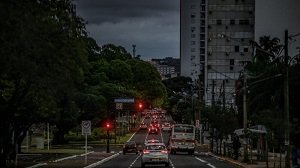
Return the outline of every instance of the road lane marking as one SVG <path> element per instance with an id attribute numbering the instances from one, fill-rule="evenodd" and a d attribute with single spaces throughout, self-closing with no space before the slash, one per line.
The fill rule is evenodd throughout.
<path id="1" fill-rule="evenodd" d="M 170 165 L 172 168 L 176 168 L 175 167 L 172 161 L 171 160 L 170 158 L 169 160 Z"/>
<path id="2" fill-rule="evenodd" d="M 139 154 L 136 159 L 132 162 L 128 168 L 131 168 L 139 158 L 141 155 Z"/>
<path id="3" fill-rule="evenodd" d="M 96 166 L 100 165 L 116 157 L 121 154 L 119 153 L 121 152 L 117 153 L 108 157 L 105 158 L 97 162 L 96 162 L 84 167 L 85 168 L 92 168 Z"/>
<path id="4" fill-rule="evenodd" d="M 213 168 L 217 168 L 216 167 L 209 163 L 210 164 L 206 164 L 209 166 Z"/>
<path id="5" fill-rule="evenodd" d="M 196 159 L 204 163 L 208 163 L 206 161 L 201 159 L 197 157 L 195 157 Z"/>
<path id="6" fill-rule="evenodd" d="M 208 162 L 197 157 L 194 158 L 204 163 L 206 163 L 206 165 L 212 168 L 217 168 L 215 166 L 209 163 Z"/>

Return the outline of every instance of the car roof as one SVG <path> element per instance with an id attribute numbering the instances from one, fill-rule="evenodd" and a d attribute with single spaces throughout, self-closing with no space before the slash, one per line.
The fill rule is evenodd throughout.
<path id="1" fill-rule="evenodd" d="M 128 141 L 124 143 L 128 144 L 132 144 L 137 142 L 134 141 Z"/>

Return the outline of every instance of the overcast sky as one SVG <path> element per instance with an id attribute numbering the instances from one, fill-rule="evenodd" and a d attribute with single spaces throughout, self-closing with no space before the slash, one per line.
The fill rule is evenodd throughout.
<path id="1" fill-rule="evenodd" d="M 136 55 L 141 55 L 142 59 L 147 60 L 154 58 L 159 58 L 172 57 L 179 58 L 179 36 L 180 38 L 179 29 L 180 25 L 179 0 L 75 0 L 77 12 L 77 14 L 83 18 L 87 23 L 86 27 L 90 37 L 94 38 L 100 46 L 104 44 L 112 43 L 113 44 L 122 46 L 126 48 L 126 50 L 132 54 L 132 44 L 136 45 Z"/>

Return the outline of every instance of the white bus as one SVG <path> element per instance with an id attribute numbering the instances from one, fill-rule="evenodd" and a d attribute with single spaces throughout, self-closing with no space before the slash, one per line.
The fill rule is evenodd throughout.
<path id="1" fill-rule="evenodd" d="M 176 154 L 176 152 L 188 152 L 190 155 L 194 154 L 195 146 L 195 126 L 186 124 L 174 124 L 172 128 L 169 144 L 169 146 L 171 154 Z"/>

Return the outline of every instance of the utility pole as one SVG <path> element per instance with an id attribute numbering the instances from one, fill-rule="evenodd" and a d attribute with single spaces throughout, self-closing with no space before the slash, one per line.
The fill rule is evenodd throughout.
<path id="1" fill-rule="evenodd" d="M 284 53 L 284 113 L 286 114 L 285 123 L 285 139 L 286 151 L 285 166 L 286 168 L 290 168 L 290 139 L 289 120 L 289 92 L 288 73 L 288 35 L 288 30 L 285 30 L 285 36 L 284 43 L 285 41 L 284 48 L 285 52 Z"/>
<path id="2" fill-rule="evenodd" d="M 222 94 L 223 102 L 223 111 L 225 111 L 225 105 L 226 101 L 225 97 L 226 99 L 225 94 L 225 81 L 224 79 L 222 84 L 223 90 L 223 96 Z"/>
<path id="3" fill-rule="evenodd" d="M 245 71 L 245 68 L 244 70 L 244 74 L 243 91 L 243 121 L 244 137 L 245 142 L 244 151 L 244 162 L 248 162 L 248 146 L 247 129 L 247 75 Z"/>
<path id="4" fill-rule="evenodd" d="M 135 58 L 135 54 L 136 50 L 135 47 L 136 49 L 136 45 L 133 44 L 132 46 L 133 48 L 133 58 Z"/>
<path id="5" fill-rule="evenodd" d="M 213 80 L 212 83 L 212 106 L 216 105 L 215 104 L 215 80 Z"/>

